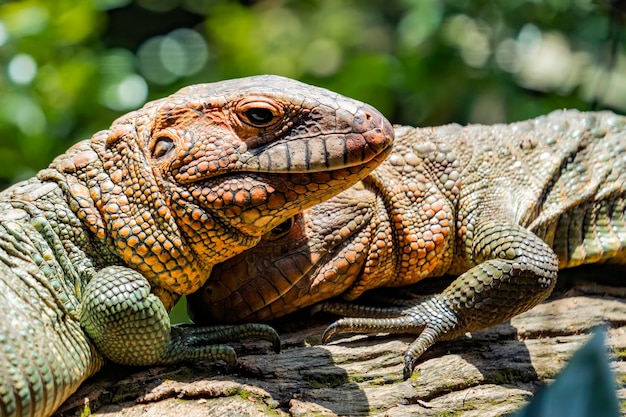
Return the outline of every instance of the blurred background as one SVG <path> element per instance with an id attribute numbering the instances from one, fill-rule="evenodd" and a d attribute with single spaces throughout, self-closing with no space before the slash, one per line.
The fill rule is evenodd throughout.
<path id="1" fill-rule="evenodd" d="M 623 0 L 509 0 L 505 1 L 467 0 L 261 0 L 257 1 L 197 0 L 27 0 L 0 2 L 0 188 L 34 174 L 73 143 L 109 126 L 118 115 L 140 107 L 145 101 L 170 94 L 184 85 L 263 73 L 280 74 L 325 87 L 373 104 L 394 122 L 422 126 L 449 123 L 489 123 L 520 120 L 565 107 L 584 110 L 608 108 L 626 114 L 626 57 L 622 41 Z"/>

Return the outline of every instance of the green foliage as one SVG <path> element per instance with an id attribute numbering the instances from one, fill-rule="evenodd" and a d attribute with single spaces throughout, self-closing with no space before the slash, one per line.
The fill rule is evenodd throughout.
<path id="1" fill-rule="evenodd" d="M 187 313 L 187 301 L 185 296 L 182 296 L 180 300 L 176 303 L 175 307 L 171 310 L 169 314 L 170 318 L 172 324 L 178 324 L 185 323 L 187 324 L 192 323 Z"/>
<path id="2" fill-rule="evenodd" d="M 603 71 L 609 65 L 608 16 L 593 0 L 514 0 L 505 2 L 417 0 L 374 1 L 344 0 L 262 0 L 258 1 L 200 0 L 22 0 L 0 4 L 0 109 L 0 187 L 32 175 L 71 144 L 109 126 L 119 114 L 139 107 L 144 101 L 171 93 L 184 85 L 262 73 L 277 73 L 330 88 L 374 104 L 397 123 L 418 125 L 519 120 L 564 107 L 589 109 L 597 94 L 600 105 L 618 110 L 626 110 L 626 82 L 624 53 L 619 50 L 616 69 L 609 78 Z"/>
<path id="3" fill-rule="evenodd" d="M 543 390 L 538 392 L 531 402 L 521 411 L 514 416 L 517 417 L 616 417 L 620 416 L 614 376 L 609 367 L 608 358 L 605 351 L 603 332 L 598 331 L 587 344 L 576 353 L 563 371 L 558 375 L 553 383 Z"/>

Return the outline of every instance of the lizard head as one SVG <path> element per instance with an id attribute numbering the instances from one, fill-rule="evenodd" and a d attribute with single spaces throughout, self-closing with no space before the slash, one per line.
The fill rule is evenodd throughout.
<path id="1" fill-rule="evenodd" d="M 116 120 L 110 129 L 93 135 L 88 151 L 71 150 L 55 162 L 65 173 L 79 179 L 72 189 L 79 216 L 96 235 L 114 249 L 130 267 L 137 269 L 158 285 L 176 293 L 188 293 L 202 284 L 213 265 L 255 245 L 263 235 L 298 212 L 333 196 L 357 182 L 380 164 L 389 154 L 394 136 L 392 125 L 373 107 L 326 90 L 278 76 L 256 76 L 235 80 L 189 86 L 166 98 L 154 101 Z"/>
<path id="2" fill-rule="evenodd" d="M 265 234 L 258 245 L 215 266 L 209 278 L 201 289 L 188 296 L 188 310 L 196 324 L 227 322 L 256 321 L 271 320 L 321 301 L 342 295 L 355 284 L 363 273 L 367 263 L 375 259 L 372 255 L 372 234 L 376 233 L 377 226 L 385 221 L 378 217 L 385 212 L 379 205 L 383 204 L 374 191 L 359 184 L 329 200 L 296 215 Z"/>
<path id="3" fill-rule="evenodd" d="M 379 112 L 370 106 L 329 91 L 278 76 L 260 76 L 214 84 L 190 86 L 158 105 L 144 143 L 154 171 L 182 222 L 190 220 L 187 213 L 194 205 L 198 211 L 195 215 L 208 214 L 215 222 L 249 236 L 259 237 L 297 212 L 331 197 L 361 179 L 382 162 L 390 151 L 393 138 L 393 127 Z"/>

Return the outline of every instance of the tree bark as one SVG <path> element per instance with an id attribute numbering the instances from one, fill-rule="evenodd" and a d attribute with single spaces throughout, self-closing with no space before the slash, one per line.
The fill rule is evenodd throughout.
<path id="1" fill-rule="evenodd" d="M 103 416 L 206 416 L 210 415 L 277 416 L 305 416 L 310 415 L 337 416 L 498 416 L 510 413 L 522 407 L 539 387 L 549 382 L 566 364 L 568 360 L 588 339 L 592 330 L 601 325 L 606 326 L 606 343 L 618 386 L 618 397 L 622 402 L 626 397 L 626 289 L 576 280 L 572 287 L 558 289 L 549 300 L 506 323 L 451 342 L 439 342 L 422 357 L 411 379 L 402 380 L 403 354 L 413 336 L 357 336 L 337 338 L 325 346 L 319 344 L 323 330 L 334 318 L 293 316 L 275 325 L 282 335 L 282 353 L 274 354 L 267 342 L 252 341 L 234 345 L 240 355 L 235 372 L 227 375 L 219 365 L 208 363 L 146 368 L 132 368 L 110 365 L 80 388 L 59 410 L 58 416 L 79 416 L 86 408 Z"/>

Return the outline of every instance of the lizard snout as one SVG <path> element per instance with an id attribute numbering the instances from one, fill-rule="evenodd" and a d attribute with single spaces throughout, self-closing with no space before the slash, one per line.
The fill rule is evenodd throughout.
<path id="1" fill-rule="evenodd" d="M 387 154 L 390 150 L 395 136 L 392 124 L 376 109 L 368 105 L 364 104 L 354 115 L 352 126 L 352 133 L 345 135 L 345 153 L 344 158 L 345 166 L 357 165 L 366 161 L 369 161 L 382 154 Z"/>
<path id="2" fill-rule="evenodd" d="M 363 133 L 368 146 L 376 152 L 380 152 L 392 144 L 395 136 L 393 126 L 380 112 L 370 105 L 365 104 L 354 116 L 354 123 L 353 127 L 355 132 Z"/>

